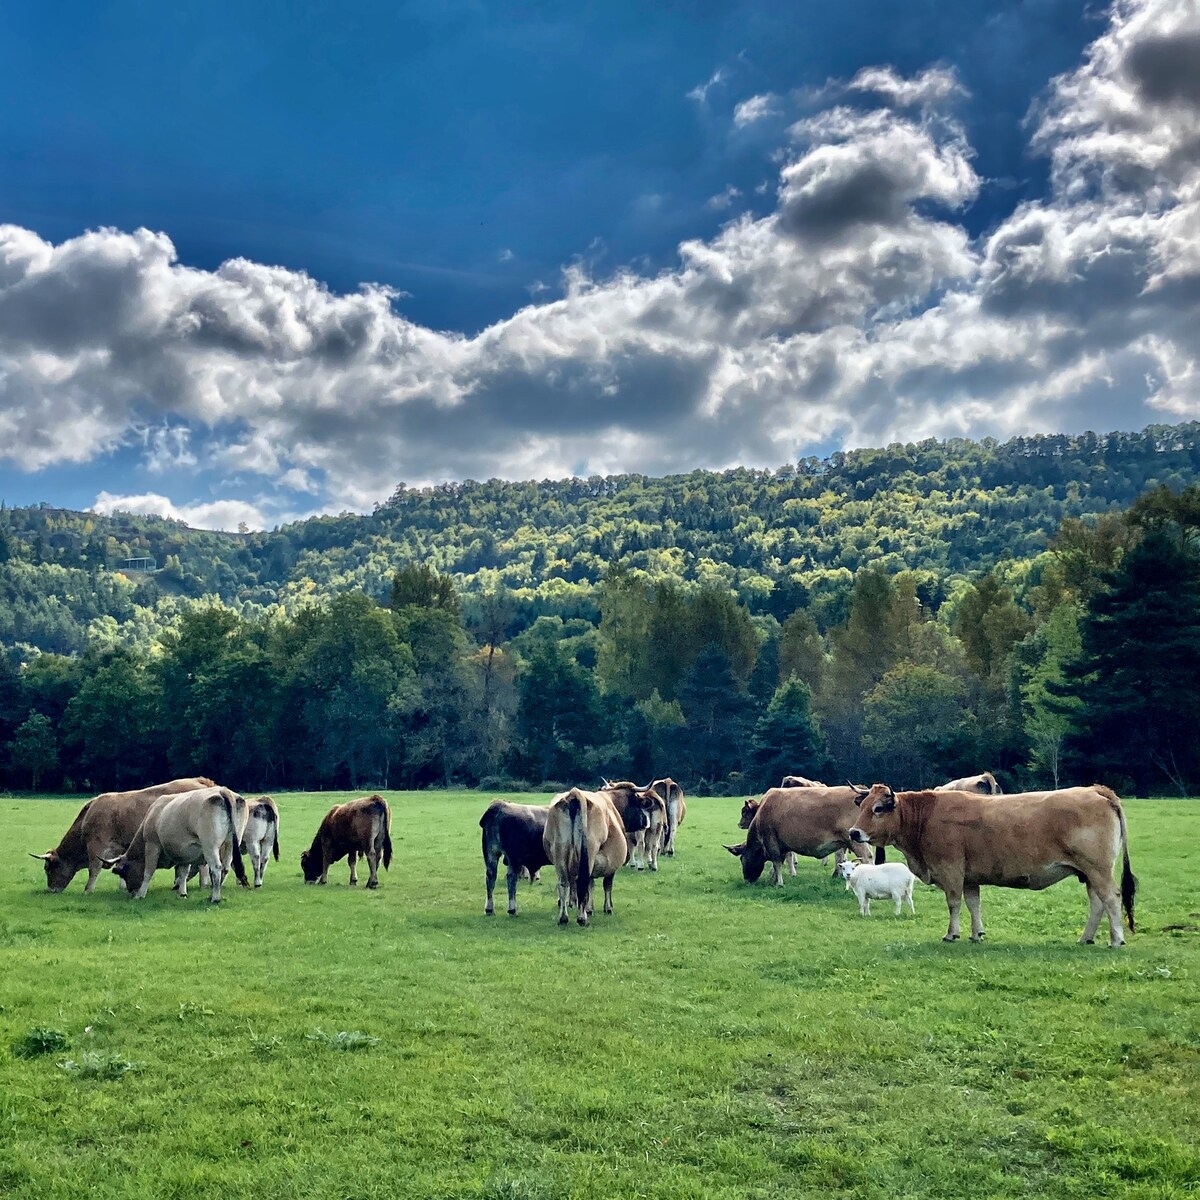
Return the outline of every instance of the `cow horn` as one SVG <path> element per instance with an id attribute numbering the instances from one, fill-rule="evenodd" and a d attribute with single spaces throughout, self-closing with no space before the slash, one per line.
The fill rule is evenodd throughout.
<path id="1" fill-rule="evenodd" d="M 853 783 L 853 781 L 847 779 L 847 784 L 861 797 L 869 793 L 869 788 Z"/>
<path id="2" fill-rule="evenodd" d="M 731 846 L 723 844 L 725 849 L 733 855 L 738 857 L 742 856 L 745 850 L 745 843 L 743 843 L 738 846 Z"/>
<path id="3" fill-rule="evenodd" d="M 28 852 L 30 857 L 43 861 L 47 861 L 51 858 L 52 852 L 48 852 L 39 854 L 38 853 Z"/>
<path id="4" fill-rule="evenodd" d="M 118 856 L 117 858 L 109 859 L 101 859 L 101 865 L 103 869 L 110 869 L 110 870 L 118 864 L 123 856 Z"/>

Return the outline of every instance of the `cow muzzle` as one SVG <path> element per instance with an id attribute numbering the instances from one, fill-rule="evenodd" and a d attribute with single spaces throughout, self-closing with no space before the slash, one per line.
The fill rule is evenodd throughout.
<path id="1" fill-rule="evenodd" d="M 849 836 L 851 841 L 857 844 L 866 844 L 869 840 L 868 836 L 860 829 L 856 827 L 852 827 L 849 831 Z"/>

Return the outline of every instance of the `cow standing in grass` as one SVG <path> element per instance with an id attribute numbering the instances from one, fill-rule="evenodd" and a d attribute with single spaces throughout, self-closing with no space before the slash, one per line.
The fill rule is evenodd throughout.
<path id="1" fill-rule="evenodd" d="M 78 871 L 87 868 L 88 876 L 85 893 L 92 892 L 106 861 L 114 859 L 123 853 L 131 842 L 154 801 L 165 795 L 179 794 L 214 785 L 212 780 L 204 777 L 183 778 L 133 791 L 102 793 L 84 805 L 57 847 L 42 854 L 30 854 L 43 862 L 49 890 L 53 893 L 63 892 Z"/>
<path id="2" fill-rule="evenodd" d="M 982 795 L 1002 795 L 1002 789 L 993 775 L 989 771 L 974 776 L 959 778 L 948 782 L 933 789 L 939 792 L 961 791 L 974 793 Z"/>
<path id="3" fill-rule="evenodd" d="M 662 797 L 667 811 L 667 823 L 665 828 L 662 849 L 669 857 L 673 857 L 675 852 L 675 841 L 677 830 L 684 822 L 686 815 L 686 802 L 683 790 L 671 777 L 664 777 L 653 781 L 649 787 Z"/>
<path id="4" fill-rule="evenodd" d="M 651 871 L 657 871 L 657 859 L 667 822 L 666 806 L 662 797 L 651 788 L 641 788 L 629 781 L 605 782 L 604 791 L 609 795 L 621 818 L 629 847 L 629 866 L 640 871 L 648 865 Z"/>
<path id="5" fill-rule="evenodd" d="M 378 868 L 381 862 L 385 869 L 389 869 L 392 858 L 392 845 L 390 837 L 390 807 L 380 795 L 374 795 L 333 806 L 323 819 L 308 850 L 302 852 L 300 862 L 306 884 L 326 884 L 329 867 L 344 857 L 349 859 L 350 886 L 357 886 L 357 856 L 362 853 L 369 866 L 368 890 L 378 888 Z"/>
<path id="6" fill-rule="evenodd" d="M 104 862 L 123 880 L 133 899 L 144 899 L 154 872 L 161 867 L 175 868 L 175 889 L 181 898 L 187 897 L 187 882 L 196 867 L 207 867 L 211 880 L 211 901 L 219 904 L 223 880 L 231 866 L 241 886 L 249 886 L 239 849 L 249 811 L 244 798 L 226 788 L 216 786 L 162 797 L 154 801 L 125 852 L 119 858 Z"/>
<path id="7" fill-rule="evenodd" d="M 724 847 L 741 860 L 744 878 L 749 882 L 758 881 L 768 860 L 772 865 L 772 883 L 782 887 L 784 862 L 789 853 L 822 859 L 832 853 L 837 856 L 835 867 L 843 861 L 848 849 L 863 862 L 870 862 L 869 850 L 853 844 L 850 833 L 858 814 L 855 804 L 857 793 L 850 787 L 809 789 L 769 789 L 755 806 L 748 801 L 743 808 L 743 821 L 748 811 L 752 813 L 745 843 Z"/>
<path id="8" fill-rule="evenodd" d="M 855 842 L 898 846 L 917 878 L 942 888 L 949 908 L 949 926 L 944 941 L 959 940 L 961 905 L 965 899 L 971 918 L 971 940 L 977 942 L 985 936 L 980 909 L 981 885 L 1040 890 L 1074 875 L 1087 889 L 1090 911 L 1080 942 L 1093 943 L 1102 915 L 1107 917 L 1111 947 L 1124 944 L 1119 910 L 1123 904 L 1130 931 L 1134 930 L 1135 879 L 1130 868 L 1126 820 L 1120 800 L 1108 787 L 1096 786 L 1006 796 L 1003 804 L 994 804 L 986 797 L 965 792 L 918 791 L 897 793 L 882 783 L 860 790 L 858 819 L 850 833 Z M 1123 852 L 1123 866 L 1119 889 L 1113 878 L 1114 863 Z"/>
<path id="9" fill-rule="evenodd" d="M 494 915 L 493 896 L 499 860 L 503 857 L 507 864 L 508 914 L 517 915 L 517 883 L 522 873 L 527 872 L 532 882 L 538 871 L 550 861 L 545 850 L 544 839 L 549 806 L 520 805 L 501 799 L 495 799 L 480 819 L 485 875 L 486 894 L 485 915 Z"/>
<path id="10" fill-rule="evenodd" d="M 262 886 L 268 859 L 272 855 L 277 862 L 280 856 L 278 832 L 279 816 L 277 805 L 270 796 L 261 796 L 254 800 L 248 801 L 249 809 L 247 822 L 241 845 L 242 852 L 249 855 L 253 870 L 253 886 L 257 888 Z"/>
<path id="11" fill-rule="evenodd" d="M 567 924 L 569 906 L 576 906 L 578 924 L 586 927 L 592 910 L 592 879 L 599 877 L 603 879 L 605 913 L 613 913 L 612 890 L 614 877 L 630 855 L 622 821 L 608 793 L 572 789 L 556 798 L 550 806 L 544 838 L 546 857 L 554 865 L 558 882 L 559 924 Z"/>

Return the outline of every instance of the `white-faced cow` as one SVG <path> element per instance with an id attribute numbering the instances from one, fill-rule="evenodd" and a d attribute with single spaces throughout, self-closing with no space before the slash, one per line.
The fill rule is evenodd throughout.
<path id="1" fill-rule="evenodd" d="M 810 789 L 769 789 L 752 809 L 748 801 L 743 810 L 743 821 L 748 811 L 752 812 L 745 843 L 724 847 L 741 860 L 745 880 L 752 882 L 759 880 L 767 861 L 773 865 L 772 883 L 782 887 L 784 861 L 789 852 L 820 859 L 834 852 L 839 865 L 848 849 L 861 861 L 870 861 L 869 850 L 853 844 L 849 832 L 858 815 L 855 805 L 857 794 L 852 787 Z"/>
<path id="2" fill-rule="evenodd" d="M 545 855 L 555 868 L 558 884 L 559 924 L 567 924 L 569 906 L 576 905 L 578 924 L 586 927 L 592 910 L 592 879 L 603 878 L 604 912 L 613 913 L 612 894 L 613 879 L 630 855 L 621 818 L 607 792 L 586 792 L 576 788 L 557 796 L 550 806 L 544 838 Z"/>
<path id="3" fill-rule="evenodd" d="M 519 805 L 502 799 L 494 799 L 479 821 L 482 832 L 482 850 L 485 867 L 486 898 L 485 915 L 494 915 L 493 896 L 499 862 L 502 857 L 507 865 L 508 913 L 513 916 L 517 915 L 517 884 L 522 873 L 527 872 L 532 882 L 541 868 L 550 863 L 543 842 L 550 806 Z"/>
<path id="4" fill-rule="evenodd" d="M 662 848 L 669 858 L 674 856 L 676 832 L 685 820 L 687 808 L 684 792 L 680 785 L 669 777 L 653 780 L 649 787 L 661 796 L 665 804 L 667 812 L 667 821 Z"/>
<path id="5" fill-rule="evenodd" d="M 253 870 L 253 886 L 257 888 L 262 886 L 268 859 L 272 855 L 277 862 L 280 856 L 278 831 L 280 826 L 278 808 L 272 797 L 264 795 L 248 802 L 249 810 L 247 823 L 241 843 L 242 852 L 249 855 Z"/>
<path id="6" fill-rule="evenodd" d="M 359 853 L 365 857 L 369 868 L 368 889 L 378 888 L 378 868 L 381 862 L 385 869 L 390 868 L 392 857 L 392 845 L 390 837 L 390 809 L 386 800 L 377 794 L 333 806 L 323 819 L 309 849 L 301 853 L 301 867 L 306 883 L 326 884 L 329 867 L 344 857 L 349 859 L 350 886 L 357 886 L 356 862 Z"/>
<path id="7" fill-rule="evenodd" d="M 960 909 L 964 899 L 971 916 L 971 941 L 978 941 L 985 935 L 980 912 L 981 885 L 1041 890 L 1073 875 L 1086 885 L 1091 910 L 1080 942 L 1092 944 L 1102 916 L 1107 916 L 1111 946 L 1124 944 L 1119 908 L 1123 905 L 1131 933 L 1134 928 L 1134 899 L 1137 882 L 1130 869 L 1126 821 L 1120 799 L 1109 789 L 1100 785 L 1007 796 L 1002 805 L 971 793 L 926 791 L 896 793 L 884 783 L 862 791 L 858 818 L 850 835 L 857 841 L 898 846 L 916 876 L 943 889 L 950 913 L 946 942 L 960 937 Z M 1121 853 L 1124 857 L 1119 890 L 1113 878 L 1114 864 Z"/>
<path id="8" fill-rule="evenodd" d="M 984 795 L 998 795 L 1003 794 L 999 784 L 989 771 L 978 775 L 956 779 L 932 789 L 939 792 L 961 791 Z"/>
<path id="9" fill-rule="evenodd" d="M 188 879 L 194 870 L 205 866 L 210 874 L 212 903 L 220 903 L 223 880 L 231 866 L 242 887 L 249 886 L 239 849 L 248 813 L 245 799 L 228 789 L 214 786 L 155 799 L 124 854 L 105 863 L 124 881 L 133 899 L 144 899 L 154 872 L 161 867 L 175 868 L 175 890 L 186 899 Z"/>
<path id="10" fill-rule="evenodd" d="M 132 840 L 152 803 L 162 796 L 181 793 L 214 786 L 213 781 L 204 777 L 183 778 L 133 791 L 102 793 L 84 805 L 57 847 L 44 853 L 30 855 L 43 861 L 49 890 L 54 893 L 63 892 L 77 872 L 86 868 L 89 874 L 84 893 L 92 893 L 106 860 L 114 859 L 124 852 Z"/>

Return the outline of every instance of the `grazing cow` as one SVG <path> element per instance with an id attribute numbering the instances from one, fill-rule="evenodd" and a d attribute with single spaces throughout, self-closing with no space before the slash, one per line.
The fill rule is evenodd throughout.
<path id="1" fill-rule="evenodd" d="M 901 914 L 903 901 L 907 901 L 911 913 L 915 915 L 912 894 L 915 877 L 906 865 L 899 863 L 867 864 L 844 861 L 837 867 L 837 874 L 846 880 L 846 889 L 854 892 L 859 902 L 860 912 L 863 916 L 870 916 L 870 899 L 890 899 L 894 901 L 896 916 Z"/>
<path id="2" fill-rule="evenodd" d="M 132 840 L 152 803 L 163 795 L 176 794 L 214 786 L 213 781 L 204 777 L 178 779 L 134 791 L 102 793 L 84 805 L 57 847 L 42 854 L 30 854 L 43 862 L 49 890 L 53 893 L 63 892 L 77 872 L 87 867 L 88 877 L 84 893 L 92 893 L 106 860 L 115 858 L 124 852 Z"/>
<path id="3" fill-rule="evenodd" d="M 737 846 L 725 846 L 730 853 L 741 859 L 744 877 L 747 882 L 756 882 L 768 860 L 772 865 L 774 886 L 783 886 L 783 861 L 789 852 L 821 859 L 834 852 L 840 865 L 848 848 L 862 861 L 870 861 L 867 851 L 852 844 L 850 830 L 858 815 L 855 805 L 856 793 L 852 787 L 813 789 L 769 789 L 756 806 L 748 828 L 746 841 Z"/>
<path id="4" fill-rule="evenodd" d="M 124 854 L 106 863 L 124 882 L 133 899 L 144 899 L 154 872 L 161 867 L 175 868 L 175 888 L 181 898 L 186 898 L 188 880 L 196 867 L 207 867 L 211 881 L 211 902 L 220 903 L 222 882 L 231 865 L 242 887 L 249 886 L 239 848 L 249 811 L 244 798 L 226 788 L 214 786 L 172 795 L 164 795 L 153 802 Z"/>
<path id="5" fill-rule="evenodd" d="M 784 788 L 801 788 L 822 787 L 827 786 L 820 781 L 808 779 L 805 777 L 797 775 L 788 775 L 783 778 L 780 786 Z"/>
<path id="6" fill-rule="evenodd" d="M 896 792 L 883 783 L 861 791 L 859 815 L 851 834 L 856 842 L 898 846 L 917 878 L 942 888 L 949 908 L 949 924 L 945 942 L 960 938 L 960 908 L 964 898 L 971 916 L 971 941 L 978 941 L 985 935 L 980 914 L 980 885 L 1040 890 L 1073 875 L 1086 885 L 1091 911 L 1080 942 L 1092 944 L 1102 916 L 1107 915 L 1111 946 L 1124 944 L 1119 908 L 1123 904 L 1131 933 L 1134 929 L 1133 904 L 1137 882 L 1130 869 L 1126 821 L 1120 799 L 1109 789 L 1100 785 L 1007 796 L 1003 805 L 993 805 L 984 797 L 964 792 Z M 1114 862 L 1123 851 L 1124 858 L 1119 891 L 1113 879 Z"/>
<path id="7" fill-rule="evenodd" d="M 392 845 L 390 837 L 390 809 L 386 800 L 376 795 L 333 806 L 323 819 L 309 849 L 302 852 L 300 860 L 305 883 L 326 884 L 329 867 L 344 857 L 348 857 L 350 872 L 349 886 L 357 886 L 357 857 L 361 852 L 369 866 L 368 890 L 378 888 L 378 867 L 381 860 L 387 870 L 392 860 Z"/>
<path id="8" fill-rule="evenodd" d="M 527 872 L 532 882 L 541 868 L 550 863 L 543 842 L 550 806 L 520 805 L 496 798 L 481 817 L 479 824 L 482 830 L 482 849 L 485 867 L 486 896 L 485 915 L 494 915 L 493 895 L 499 859 L 503 857 L 507 865 L 508 913 L 513 916 L 517 915 L 517 883 L 522 873 Z"/>
<path id="9" fill-rule="evenodd" d="M 248 802 L 249 812 L 247 824 L 241 843 L 241 850 L 250 856 L 253 869 L 253 884 L 255 888 L 262 887 L 268 857 L 272 855 L 277 862 L 280 856 L 278 835 L 279 817 L 277 805 L 270 796 L 262 796 Z"/>
<path id="10" fill-rule="evenodd" d="M 993 775 L 989 771 L 978 775 L 956 779 L 932 789 L 939 792 L 961 791 L 985 795 L 998 795 L 1003 794 L 1000 786 Z"/>
<path id="11" fill-rule="evenodd" d="M 578 924 L 586 927 L 592 910 L 592 880 L 597 877 L 603 878 L 604 913 L 613 913 L 612 888 L 615 875 L 628 858 L 629 850 L 621 818 L 607 792 L 586 792 L 576 788 L 557 796 L 550 806 L 544 837 L 546 858 L 554 865 L 558 882 L 559 924 L 567 924 L 569 905 L 576 905 Z"/>
<path id="12" fill-rule="evenodd" d="M 669 777 L 653 780 L 649 787 L 661 796 L 667 808 L 667 821 L 662 848 L 669 858 L 674 856 L 676 831 L 684 822 L 686 815 L 686 805 L 684 793 L 679 784 Z"/>
<path id="13" fill-rule="evenodd" d="M 606 782 L 602 790 L 608 793 L 622 820 L 630 851 L 628 865 L 640 871 L 649 863 L 650 870 L 657 871 L 657 859 L 667 820 L 666 806 L 662 797 L 651 788 L 641 788 L 629 781 Z"/>

